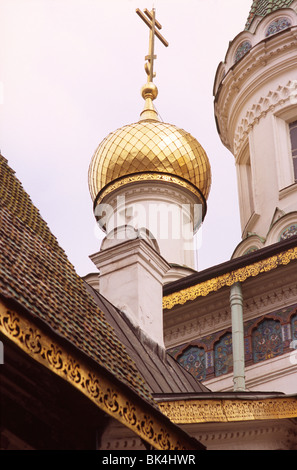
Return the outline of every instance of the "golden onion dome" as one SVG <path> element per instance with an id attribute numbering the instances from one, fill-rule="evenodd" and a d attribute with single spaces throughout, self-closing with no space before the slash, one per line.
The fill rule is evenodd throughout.
<path id="1" fill-rule="evenodd" d="M 121 178 L 141 173 L 157 173 L 175 176 L 189 182 L 202 193 L 203 197 L 207 199 L 209 193 L 211 181 L 211 174 L 209 160 L 204 150 L 197 140 L 189 133 L 170 124 L 151 120 L 149 121 L 140 121 L 131 125 L 127 125 L 109 134 L 100 144 L 94 154 L 89 169 L 89 185 L 92 198 L 94 202 L 98 195 L 111 183 Z"/>
<path id="2" fill-rule="evenodd" d="M 211 170 L 209 161 L 205 151 L 197 140 L 189 133 L 173 125 L 165 123 L 159 121 L 157 114 L 152 104 L 152 100 L 158 95 L 154 84 L 146 84 L 143 88 L 142 94 L 146 101 L 145 107 L 139 122 L 124 126 L 109 134 L 99 145 L 94 154 L 89 167 L 89 187 L 94 206 L 98 205 L 106 195 L 118 188 L 136 181 L 168 181 L 186 188 L 198 196 L 204 206 L 204 215 L 206 210 L 206 201 L 209 194 L 211 182 Z"/>

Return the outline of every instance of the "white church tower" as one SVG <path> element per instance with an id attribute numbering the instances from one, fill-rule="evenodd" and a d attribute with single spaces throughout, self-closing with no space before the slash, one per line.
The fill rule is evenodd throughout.
<path id="1" fill-rule="evenodd" d="M 211 184 L 211 167 L 206 153 L 198 141 L 186 131 L 171 124 L 162 122 L 155 109 L 153 102 L 158 94 L 158 89 L 153 81 L 155 74 L 153 69 L 156 56 L 154 52 L 154 43 L 155 35 L 167 47 L 167 42 L 159 32 L 161 26 L 155 17 L 154 8 L 151 12 L 136 10 L 138 14 L 150 28 L 149 54 L 146 58 L 145 70 L 147 75 L 147 82 L 143 87 L 141 93 L 145 102 L 144 107 L 137 122 L 124 126 L 109 134 L 99 145 L 95 151 L 89 167 L 89 189 L 93 201 L 94 213 L 100 227 L 106 234 L 99 251 L 90 257 L 99 271 L 99 292 L 127 315 L 134 325 L 164 349 L 163 334 L 162 290 L 164 284 L 187 276 L 195 272 L 195 247 L 194 236 L 206 215 L 207 201 Z"/>
<path id="2" fill-rule="evenodd" d="M 252 5 L 245 29 L 230 44 L 224 62 L 219 65 L 214 85 L 215 113 L 219 135 L 223 143 L 234 155 L 237 173 L 242 235 L 242 241 L 234 251 L 233 257 L 238 257 L 297 234 L 297 49 L 297 0 L 272 1 L 255 0 Z"/>

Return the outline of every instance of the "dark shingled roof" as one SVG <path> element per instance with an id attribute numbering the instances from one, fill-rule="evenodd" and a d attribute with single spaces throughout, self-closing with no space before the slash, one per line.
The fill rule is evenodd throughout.
<path id="1" fill-rule="evenodd" d="M 283 8 L 288 8 L 293 2 L 293 0 L 254 0 L 252 4 L 251 8 L 246 24 L 245 28 L 247 31 L 250 27 L 253 21 L 256 16 L 264 17 L 270 13 L 276 10 Z"/>
<path id="2" fill-rule="evenodd" d="M 135 362 L 140 373 L 149 387 L 153 395 L 172 394 L 203 393 L 211 391 L 195 378 L 171 356 L 163 349 L 149 339 L 140 329 L 133 326 L 125 314 L 119 311 L 102 296 L 91 287 L 86 284 L 86 287 L 93 295 L 100 309 L 105 312 L 107 321 L 113 326 L 120 340 L 125 346 L 128 353 Z"/>
<path id="3" fill-rule="evenodd" d="M 76 274 L 75 270 L 26 192 L 3 156 L 0 156 L 0 295 L 8 299 L 12 299 L 29 312 L 32 316 L 36 317 L 90 358 L 106 369 L 140 396 L 153 403 L 151 395 L 144 381 L 138 372 L 135 364 L 105 318 L 104 314 L 86 290 L 84 281 Z"/>

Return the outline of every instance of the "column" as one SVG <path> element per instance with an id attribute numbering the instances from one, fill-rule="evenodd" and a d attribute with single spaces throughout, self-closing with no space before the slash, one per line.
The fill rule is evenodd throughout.
<path id="1" fill-rule="evenodd" d="M 245 366 L 244 343 L 243 311 L 243 299 L 241 285 L 240 283 L 236 283 L 231 287 L 230 296 L 231 315 L 232 327 L 232 339 L 233 361 L 233 373 L 234 391 L 245 391 Z"/>

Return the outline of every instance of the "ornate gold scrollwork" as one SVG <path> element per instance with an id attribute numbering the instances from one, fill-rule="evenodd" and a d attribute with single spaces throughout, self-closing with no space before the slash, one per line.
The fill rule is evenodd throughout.
<path id="1" fill-rule="evenodd" d="M 210 422 L 227 422 L 246 421 L 276 419 L 289 419 L 297 417 L 297 399 L 294 397 L 264 399 L 244 400 L 235 399 L 231 400 L 218 399 L 177 401 L 159 403 L 159 408 L 169 419 L 177 424 L 203 423 Z"/>
<path id="2" fill-rule="evenodd" d="M 135 406 L 130 403 L 131 402 L 126 402 L 126 406 L 123 407 L 123 416 L 127 422 L 131 423 L 133 426 L 137 424 L 137 419 Z"/>
<path id="3" fill-rule="evenodd" d="M 98 399 L 100 395 L 100 387 L 98 379 L 94 374 L 89 374 L 89 376 L 86 380 L 86 387 L 87 391 L 93 398 L 94 399 Z"/>
<path id="4" fill-rule="evenodd" d="M 199 191 L 191 184 L 187 181 L 173 175 L 169 175 L 160 173 L 141 173 L 137 174 L 123 177 L 118 180 L 111 183 L 104 188 L 101 193 L 97 201 L 97 205 L 99 205 L 107 195 L 121 187 L 127 184 L 136 183 L 143 181 L 161 181 L 166 182 L 173 183 L 186 189 L 191 192 L 200 199 L 201 195 Z"/>
<path id="5" fill-rule="evenodd" d="M 62 352 L 60 348 L 53 344 L 52 343 L 50 347 L 46 352 L 46 358 L 50 365 L 52 367 L 58 370 L 61 370 L 63 366 L 62 356 Z"/>
<path id="6" fill-rule="evenodd" d="M 152 421 L 150 416 L 145 415 L 143 419 L 141 420 L 140 424 L 140 428 L 144 434 L 145 434 L 151 438 L 153 438 L 154 432 L 154 430 L 153 421 Z"/>
<path id="7" fill-rule="evenodd" d="M 68 357 L 67 363 L 65 369 L 65 374 L 66 372 L 68 378 L 75 383 L 81 383 L 82 381 L 82 376 L 80 370 L 80 366 L 72 357 Z"/>
<path id="8" fill-rule="evenodd" d="M 152 406 L 138 400 L 136 404 L 131 396 L 131 392 L 114 384 L 112 380 L 107 378 L 105 373 L 101 375 L 100 368 L 91 369 L 82 361 L 66 350 L 64 346 L 56 343 L 42 330 L 34 326 L 32 322 L 22 315 L 7 308 L 0 298 L 0 333 L 12 341 L 27 354 L 75 387 L 86 396 L 101 409 L 130 429 L 156 449 L 164 450 L 177 449 L 181 450 L 193 448 L 185 438 L 173 427 L 164 423 L 158 412 L 156 412 Z"/>
<path id="9" fill-rule="evenodd" d="M 15 312 L 9 312 L 9 314 L 3 318 L 3 325 L 5 329 L 10 335 L 14 337 L 18 337 L 20 334 L 19 320 L 15 314 L 13 313 Z"/>
<path id="10" fill-rule="evenodd" d="M 105 407 L 112 413 L 117 412 L 119 411 L 119 407 L 120 407 L 117 393 L 116 393 L 111 389 L 107 388 L 107 393 L 105 393 L 103 399 Z"/>
<path id="11" fill-rule="evenodd" d="M 24 336 L 24 341 L 27 347 L 31 352 L 35 354 L 39 354 L 41 351 L 42 347 L 40 342 L 41 338 L 40 334 L 37 331 L 30 328 L 28 333 Z"/>
<path id="12" fill-rule="evenodd" d="M 218 290 L 223 287 L 227 286 L 229 287 L 238 282 L 243 282 L 250 277 L 254 277 L 262 273 L 270 271 L 277 268 L 277 267 L 286 265 L 292 261 L 297 259 L 297 247 L 296 247 L 266 259 L 227 273 L 200 283 L 163 297 L 163 309 L 171 309 L 176 305 L 181 305 L 186 303 L 187 301 L 194 300 L 199 297 L 206 296 L 210 293 Z"/>

